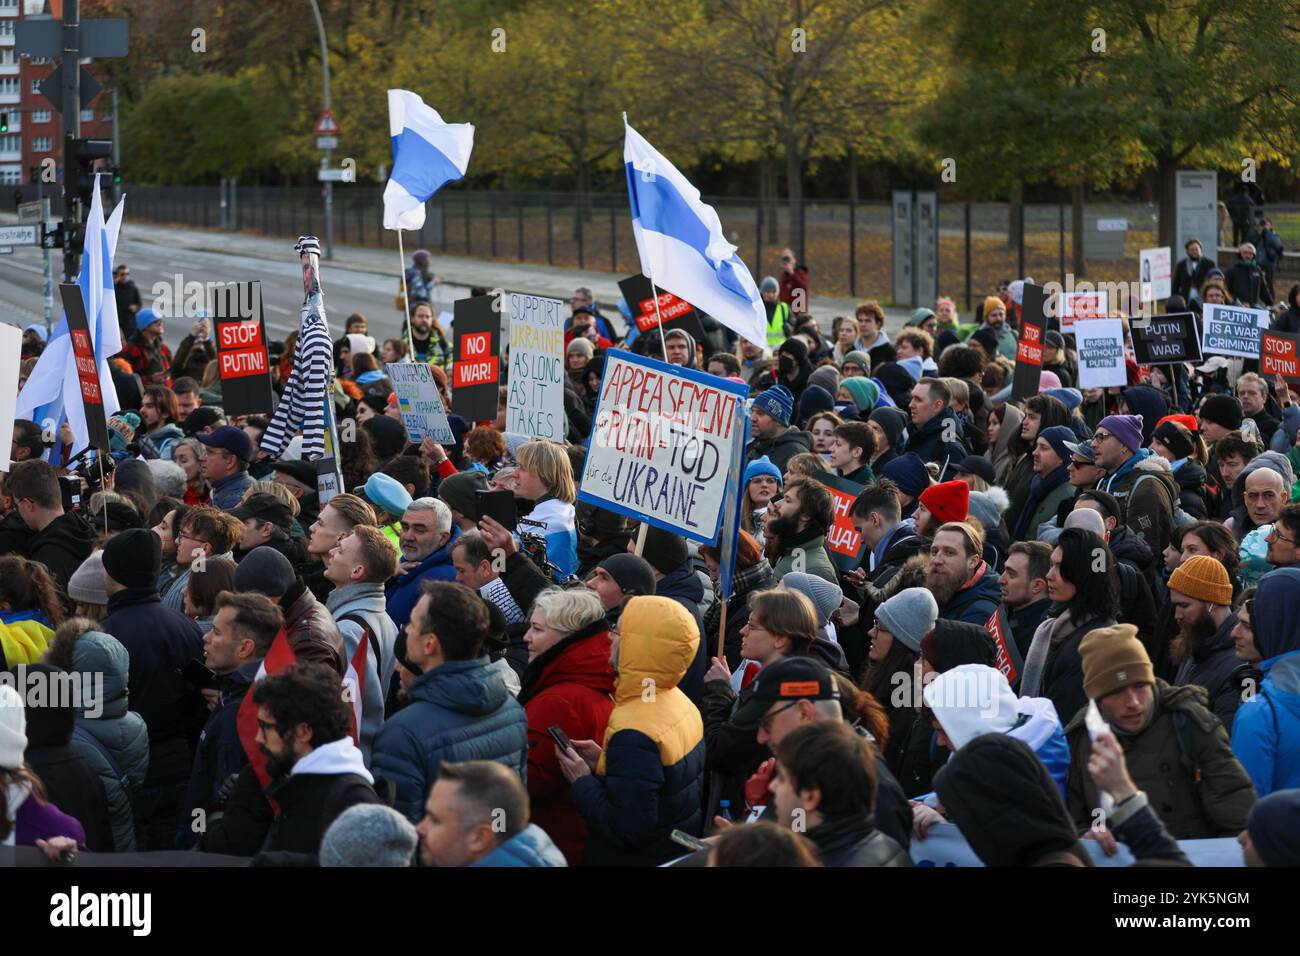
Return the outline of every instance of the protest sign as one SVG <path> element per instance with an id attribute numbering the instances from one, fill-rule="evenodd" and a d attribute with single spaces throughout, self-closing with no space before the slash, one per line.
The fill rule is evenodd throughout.
<path id="1" fill-rule="evenodd" d="M 996 655 L 995 668 L 1004 674 L 1009 684 L 1014 686 L 1023 671 L 1023 660 L 1010 625 L 1004 605 L 1000 605 L 991 616 L 985 626 L 994 639 L 996 647 Z"/>
<path id="2" fill-rule="evenodd" d="M 617 349 L 608 351 L 578 498 L 705 544 L 717 541 L 731 468 L 736 429 L 744 429 L 743 401 L 748 391 L 743 385 Z"/>
<path id="3" fill-rule="evenodd" d="M 1077 322 L 1075 329 L 1076 344 L 1079 365 L 1078 388 L 1085 389 L 1127 384 L 1127 373 L 1125 361 L 1125 342 L 1122 322 L 1118 319 L 1090 319 Z"/>
<path id="4" fill-rule="evenodd" d="M 1283 377 L 1291 389 L 1300 391 L 1300 334 L 1266 330 L 1261 331 L 1260 375 L 1269 381 L 1270 386 L 1277 376 Z"/>
<path id="5" fill-rule="evenodd" d="M 1260 353 L 1260 331 L 1269 327 L 1269 316 L 1266 310 L 1231 305 L 1205 304 L 1203 308 L 1203 324 L 1202 349 L 1204 353 L 1247 358 L 1257 358 Z"/>
<path id="6" fill-rule="evenodd" d="M 643 334 L 657 329 L 657 318 L 661 316 L 664 333 L 674 329 L 681 329 L 691 334 L 697 343 L 703 341 L 704 331 L 698 313 L 693 305 L 665 290 L 655 288 L 643 273 L 620 279 L 618 284 L 631 312 L 639 333 Z M 658 317 L 656 313 L 655 291 L 659 292 Z"/>
<path id="7" fill-rule="evenodd" d="M 1194 315 L 1188 312 L 1152 316 L 1148 322 L 1141 324 L 1134 323 L 1131 327 L 1135 361 L 1140 365 L 1174 364 L 1186 361 L 1200 361 L 1201 353 Z"/>
<path id="8" fill-rule="evenodd" d="M 16 326 L 0 323 L 0 472 L 8 472 L 11 463 L 10 454 L 15 419 L 21 361 L 22 331 Z"/>
<path id="9" fill-rule="evenodd" d="M 426 437 L 439 444 L 455 444 L 455 439 L 448 422 L 447 414 L 431 368 L 427 363 L 403 362 L 385 364 L 385 371 L 391 382 L 408 436 L 412 443 L 418 443 Z"/>
<path id="10" fill-rule="evenodd" d="M 913 839 L 908 851 L 916 867 L 980 867 L 984 866 L 956 825 L 951 823 L 939 823 L 930 827 L 924 839 Z M 1178 846 L 1195 867 L 1244 867 L 1240 845 L 1234 837 L 1222 837 L 1196 840 L 1179 840 Z M 1135 859 L 1130 849 L 1120 842 L 1113 856 L 1108 856 L 1096 840 L 1081 840 L 1081 844 L 1089 853 L 1095 866 L 1125 868 L 1133 866 Z"/>
<path id="11" fill-rule="evenodd" d="M 818 471 L 813 473 L 812 478 L 831 492 L 834 506 L 834 522 L 826 532 L 825 541 L 836 567 L 842 572 L 850 571 L 860 566 L 863 548 L 861 537 L 849 517 L 854 501 L 865 486 L 826 472 Z"/>
<path id="12" fill-rule="evenodd" d="M 266 345 L 260 281 L 227 283 L 213 290 L 212 309 L 222 391 L 222 407 L 228 416 L 270 414 L 274 407 L 268 354 Z"/>
<path id="13" fill-rule="evenodd" d="M 495 421 L 497 417 L 500 373 L 501 315 L 496 307 L 498 296 L 485 295 L 457 300 L 454 304 L 455 320 L 453 328 L 454 358 L 452 372 L 452 409 L 468 422 Z"/>
<path id="14" fill-rule="evenodd" d="M 1043 287 L 1026 283 L 1023 289 L 1021 327 L 1013 379 L 1012 400 L 1026 399 L 1039 392 L 1042 367 L 1043 335 L 1045 324 L 1045 314 L 1046 293 Z"/>
<path id="15" fill-rule="evenodd" d="M 1139 250 L 1141 280 L 1141 299 L 1145 303 L 1168 298 L 1172 291 L 1172 259 L 1170 246 Z"/>
<path id="16" fill-rule="evenodd" d="M 1082 319 L 1094 319 L 1105 318 L 1108 314 L 1108 293 L 1105 289 L 1087 292 L 1080 291 L 1064 292 L 1059 293 L 1057 312 L 1060 322 L 1060 330 L 1064 333 L 1073 333 L 1076 320 Z"/>
<path id="17" fill-rule="evenodd" d="M 509 390 L 507 410 L 507 431 L 556 442 L 564 442 L 567 428 L 564 406 L 565 349 L 563 328 L 562 301 L 511 292 L 506 298 L 510 317 Z"/>
<path id="18" fill-rule="evenodd" d="M 110 447 L 97 362 L 89 329 L 84 300 L 79 284 L 60 284 L 60 291 L 66 315 L 69 333 L 72 342 L 86 421 L 89 446 L 108 453 Z"/>

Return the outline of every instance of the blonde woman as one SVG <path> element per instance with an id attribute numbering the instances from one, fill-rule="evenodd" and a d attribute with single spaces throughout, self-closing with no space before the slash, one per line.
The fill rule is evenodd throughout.
<path id="1" fill-rule="evenodd" d="M 535 502 L 534 508 L 519 525 L 520 533 L 535 533 L 545 539 L 547 559 L 556 569 L 557 581 L 576 573 L 578 567 L 575 513 L 576 485 L 567 453 L 561 445 L 541 440 L 526 442 L 516 452 L 515 495 Z"/>

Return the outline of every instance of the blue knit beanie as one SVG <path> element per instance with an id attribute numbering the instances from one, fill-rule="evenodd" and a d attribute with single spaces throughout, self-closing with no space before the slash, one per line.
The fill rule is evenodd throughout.
<path id="1" fill-rule="evenodd" d="M 783 487 L 783 477 L 781 472 L 770 460 L 767 456 L 763 456 L 751 462 L 746 468 L 743 483 L 745 487 L 752 479 L 759 476 L 767 475 L 775 478 L 779 487 Z"/>
<path id="2" fill-rule="evenodd" d="M 802 423 L 806 423 L 811 416 L 822 411 L 832 411 L 835 407 L 834 398 L 827 390 L 819 386 L 810 384 L 805 389 L 800 399 L 798 420 Z"/>
<path id="3" fill-rule="evenodd" d="M 783 384 L 776 384 L 762 393 L 754 399 L 753 407 L 764 412 L 785 425 L 789 425 L 794 408 L 794 399 L 792 394 Z"/>
<path id="4" fill-rule="evenodd" d="M 915 453 L 907 453 L 888 462 L 882 470 L 882 476 L 894 482 L 902 493 L 916 499 L 931 483 L 930 475 L 924 461 Z"/>

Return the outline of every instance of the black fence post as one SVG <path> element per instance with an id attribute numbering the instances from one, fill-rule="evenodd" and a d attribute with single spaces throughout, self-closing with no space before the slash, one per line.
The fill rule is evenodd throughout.
<path id="1" fill-rule="evenodd" d="M 447 201 L 445 193 L 440 196 L 441 210 L 440 224 L 441 240 L 441 246 L 444 253 L 447 251 Z"/>
<path id="2" fill-rule="evenodd" d="M 489 191 L 490 221 L 491 247 L 491 258 L 497 258 L 496 207 L 495 191 Z"/>
<path id="3" fill-rule="evenodd" d="M 1019 205 L 1019 210 L 1017 226 L 1018 238 L 1018 265 L 1017 278 L 1023 278 L 1025 274 L 1025 214 L 1026 206 L 1023 200 Z"/>
<path id="4" fill-rule="evenodd" d="M 583 215 L 584 209 L 584 198 L 589 201 L 590 197 L 584 194 L 579 194 L 574 209 L 578 254 L 578 263 L 579 269 L 585 268 Z"/>
<path id="5" fill-rule="evenodd" d="M 972 279 L 971 264 L 972 248 L 971 225 L 971 202 L 966 202 L 964 206 L 964 255 L 965 277 L 965 306 L 968 312 L 972 310 Z"/>
<path id="6" fill-rule="evenodd" d="M 518 262 L 524 262 L 524 230 L 523 207 L 523 200 L 521 196 L 516 203 L 518 242 Z"/>
<path id="7" fill-rule="evenodd" d="M 553 244 L 552 221 L 552 193 L 548 190 L 546 194 L 546 228 L 547 250 L 547 259 L 548 265 L 553 265 Z"/>
<path id="8" fill-rule="evenodd" d="M 756 207 L 756 234 L 755 239 L 756 243 L 755 250 L 754 270 L 761 275 L 761 262 L 763 239 L 762 239 L 764 220 L 764 211 L 762 199 L 760 198 Z"/>
<path id="9" fill-rule="evenodd" d="M 610 246 L 611 272 L 618 272 L 617 261 L 616 220 L 614 203 L 609 203 Z"/>
<path id="10" fill-rule="evenodd" d="M 1059 262 L 1060 280 L 1063 288 L 1066 280 L 1065 267 L 1065 208 L 1064 203 L 1058 204 L 1059 218 Z"/>
<path id="11" fill-rule="evenodd" d="M 465 236 L 465 254 L 469 256 L 471 249 L 470 201 L 468 191 L 464 192 L 464 214 Z"/>
<path id="12" fill-rule="evenodd" d="M 857 297 L 856 278 L 856 203 L 850 198 L 849 207 L 849 271 L 851 295 Z"/>

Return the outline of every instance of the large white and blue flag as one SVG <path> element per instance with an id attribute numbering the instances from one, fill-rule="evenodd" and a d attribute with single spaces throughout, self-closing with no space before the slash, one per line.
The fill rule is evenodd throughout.
<path id="1" fill-rule="evenodd" d="M 78 278 L 97 361 L 105 416 L 110 417 L 121 409 L 111 374 L 109 358 L 121 351 L 122 345 L 112 278 L 112 263 L 123 217 L 124 197 L 105 222 L 97 173 L 90 211 L 86 222 L 81 270 Z M 18 398 L 16 416 L 31 420 L 40 425 L 52 447 L 46 458 L 54 465 L 60 465 L 60 444 L 55 436 L 65 420 L 73 433 L 73 452 L 79 452 L 88 446 L 89 440 L 84 407 L 80 401 L 81 390 L 65 314 L 57 325 Z M 74 400 L 65 403 L 64 396 L 74 396 Z"/>
<path id="2" fill-rule="evenodd" d="M 625 164 L 634 231 L 643 271 L 655 285 L 691 303 L 755 345 L 766 346 L 766 312 L 756 282 L 738 255 L 736 246 L 727 241 L 715 209 L 702 201 L 699 191 L 645 139 L 625 122 Z"/>
<path id="3" fill-rule="evenodd" d="M 425 202 L 447 182 L 461 179 L 465 175 L 473 145 L 474 126 L 470 124 L 449 124 L 444 122 L 437 111 L 425 104 L 420 96 L 407 90 L 389 89 L 388 94 L 392 143 L 393 168 L 384 192 L 384 227 L 395 230 L 418 230 L 425 222 Z"/>

